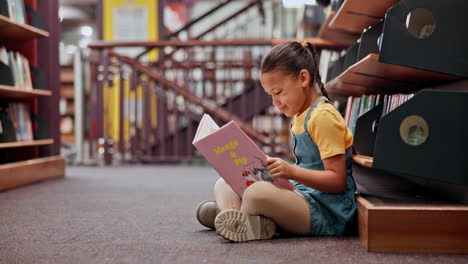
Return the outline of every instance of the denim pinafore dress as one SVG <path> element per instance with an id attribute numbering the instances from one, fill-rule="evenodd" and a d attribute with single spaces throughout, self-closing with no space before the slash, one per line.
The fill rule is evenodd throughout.
<path id="1" fill-rule="evenodd" d="M 344 234 L 346 225 L 352 218 L 356 210 L 355 194 L 356 186 L 352 176 L 351 163 L 351 148 L 346 149 L 347 181 L 344 191 L 340 193 L 328 193 L 319 191 L 297 182 L 291 180 L 297 190 L 307 199 L 310 211 L 310 235 L 319 236 L 339 236 Z M 323 101 L 329 101 L 322 97 L 314 103 L 307 113 L 304 123 L 304 133 L 300 134 L 292 134 L 294 141 L 294 153 L 296 157 L 296 166 L 313 170 L 324 170 L 324 166 L 320 156 L 319 149 L 308 133 L 307 123 L 312 112 L 319 103 Z"/>

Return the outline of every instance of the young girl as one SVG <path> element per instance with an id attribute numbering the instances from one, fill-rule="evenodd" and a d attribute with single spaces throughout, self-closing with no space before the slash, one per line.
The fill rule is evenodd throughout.
<path id="1" fill-rule="evenodd" d="M 351 174 L 351 148 L 353 137 L 340 114 L 327 100 L 327 95 L 319 75 L 314 47 L 311 43 L 287 42 L 274 47 L 263 60 L 261 67 L 261 82 L 265 92 L 272 97 L 273 103 L 285 116 L 292 117 L 291 130 L 294 143 L 293 150 L 296 157 L 296 163 L 292 165 L 279 158 L 267 157 L 267 169 L 273 177 L 288 179 L 295 185 L 296 191 L 284 189 L 265 181 L 256 182 L 247 188 L 241 201 L 223 179 L 219 179 L 215 185 L 214 190 L 216 201 L 210 201 L 200 204 L 197 209 L 197 219 L 204 225 L 211 228 L 215 227 L 218 234 L 229 240 L 239 242 L 260 239 L 270 239 L 274 234 L 277 226 L 290 233 L 299 235 L 332 236 L 343 235 L 347 224 L 352 218 L 356 210 L 355 194 L 356 187 Z"/>

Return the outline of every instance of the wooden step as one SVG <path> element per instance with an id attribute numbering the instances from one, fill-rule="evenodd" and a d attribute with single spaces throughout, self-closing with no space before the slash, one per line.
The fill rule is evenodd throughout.
<path id="1" fill-rule="evenodd" d="M 468 253 L 468 206 L 466 205 L 424 201 L 412 202 L 405 202 L 388 199 L 357 195 L 359 230 L 359 236 L 362 243 L 369 252 L 420 253 Z"/>
<path id="2" fill-rule="evenodd" d="M 40 158 L 24 161 L 11 163 L 0 165 L 0 191 L 2 191 L 29 184 L 53 178 L 64 177 L 65 173 L 65 160 L 59 156 L 53 156 L 51 157 Z"/>

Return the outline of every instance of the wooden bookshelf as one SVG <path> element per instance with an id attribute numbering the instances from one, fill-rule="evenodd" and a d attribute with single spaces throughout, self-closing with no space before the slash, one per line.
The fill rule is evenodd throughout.
<path id="1" fill-rule="evenodd" d="M 51 156 L 49 157 L 39 158 L 31 160 L 17 162 L 0 165 L 0 191 L 2 191 L 13 188 L 37 182 L 49 179 L 63 177 L 65 169 L 65 162 L 63 158 L 59 156 Z"/>
<path id="2" fill-rule="evenodd" d="M 384 18 L 386 11 L 392 6 L 399 2 L 399 0 L 382 0 L 378 1 L 368 0 L 345 0 L 342 5 L 328 25 L 332 29 L 345 31 L 347 32 L 361 34 L 364 29 L 377 23 Z"/>
<path id="3" fill-rule="evenodd" d="M 30 39 L 36 37 L 49 37 L 49 32 L 34 27 L 26 24 L 20 24 L 15 22 L 11 20 L 7 17 L 0 15 L 0 21 L 1 35 L 8 38 L 10 40 L 25 40 Z"/>
<path id="4" fill-rule="evenodd" d="M 365 167 L 372 168 L 373 162 L 373 157 L 366 156 L 362 155 L 353 155 L 352 158 L 354 162 L 360 165 Z"/>
<path id="5" fill-rule="evenodd" d="M 37 89 L 29 90 L 22 90 L 15 88 L 17 87 L 10 86 L 0 85 L 0 97 L 5 98 L 15 99 L 34 98 L 37 96 L 51 96 L 52 92 L 48 90 L 41 90 Z"/>
<path id="6" fill-rule="evenodd" d="M 52 139 L 44 139 L 42 140 L 22 141 L 12 142 L 0 143 L 0 149 L 12 148 L 27 147 L 34 146 L 38 146 L 49 145 L 54 143 L 54 140 Z"/>
<path id="7" fill-rule="evenodd" d="M 432 201 L 406 202 L 384 198 L 368 197 L 357 195 L 359 230 L 359 235 L 361 243 L 366 247 L 369 252 L 390 252 L 423 253 L 468 253 L 468 206 L 457 204 L 450 204 Z"/>
<path id="8" fill-rule="evenodd" d="M 20 53 L 28 59 L 30 65 L 40 69 L 44 76 L 48 90 L 37 89 L 27 90 L 21 90 L 14 87 L 2 84 L 4 80 L 0 80 L 0 99 L 5 102 L 29 104 L 31 111 L 42 120 L 47 123 L 48 132 L 47 139 L 26 141 L 8 142 L 0 143 L 0 147 L 2 162 L 0 166 L 0 191 L 52 178 L 65 177 L 65 160 L 59 156 L 59 147 L 60 139 L 58 129 L 58 99 L 59 95 L 58 88 L 59 81 L 58 62 L 59 21 L 57 12 L 58 8 L 58 0 L 41 1 L 37 0 L 25 0 L 25 3 L 41 15 L 43 24 L 47 26 L 47 31 L 25 24 L 20 24 L 0 14 L 0 40 L 8 51 L 15 51 Z M 28 151 L 22 151 L 23 147 L 28 147 Z"/>
<path id="9" fill-rule="evenodd" d="M 358 96 L 367 93 L 372 94 L 408 92 L 419 88 L 423 85 L 427 85 L 436 84 L 459 79 L 460 77 L 403 66 L 379 62 L 379 58 L 378 54 L 370 54 L 351 66 L 345 71 L 335 78 L 324 85 L 330 94 L 337 94 L 349 96 Z"/>

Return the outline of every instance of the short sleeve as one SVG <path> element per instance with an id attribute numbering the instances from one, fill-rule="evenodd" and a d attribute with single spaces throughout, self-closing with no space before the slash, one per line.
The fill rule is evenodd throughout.
<path id="1" fill-rule="evenodd" d="M 325 159 L 340 154 L 345 154 L 347 142 L 346 143 L 347 132 L 347 128 L 341 115 L 336 111 L 331 111 L 327 109 L 317 109 L 318 111 L 311 116 L 308 123 L 308 127 L 309 133 L 319 150 L 321 159 Z"/>

